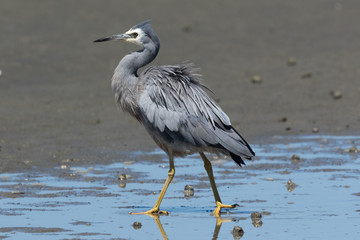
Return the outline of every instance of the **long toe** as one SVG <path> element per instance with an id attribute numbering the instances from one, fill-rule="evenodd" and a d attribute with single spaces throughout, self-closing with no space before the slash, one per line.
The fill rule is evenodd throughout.
<path id="1" fill-rule="evenodd" d="M 224 208 L 234 208 L 239 205 L 236 204 L 232 205 L 227 205 L 220 203 L 222 202 L 217 201 L 216 204 L 217 205 L 215 209 L 212 214 L 216 217 L 219 217 L 220 215 L 221 209 Z"/>
<path id="2" fill-rule="evenodd" d="M 150 210 L 143 212 L 136 213 L 130 212 L 130 215 L 137 215 L 141 214 L 152 215 L 169 215 L 169 212 L 165 211 L 162 211 L 158 209 L 150 209 Z"/>

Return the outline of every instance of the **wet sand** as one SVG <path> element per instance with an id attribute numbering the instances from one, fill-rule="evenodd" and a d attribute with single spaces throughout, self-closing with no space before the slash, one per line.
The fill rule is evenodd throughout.
<path id="1" fill-rule="evenodd" d="M 94 44 L 92 40 L 111 34 L 123 32 L 135 24 L 146 19 L 152 19 L 152 25 L 161 38 L 160 54 L 153 64 L 174 64 L 189 61 L 195 63 L 204 77 L 204 83 L 215 92 L 220 105 L 230 117 L 232 122 L 250 143 L 256 143 L 263 137 L 278 135 L 312 134 L 313 127 L 323 134 L 359 134 L 360 124 L 359 109 L 360 95 L 358 38 L 360 31 L 357 25 L 360 3 L 356 0 L 342 2 L 332 1 L 242 1 L 159 1 L 155 3 L 147 1 L 86 1 L 82 2 L 66 1 L 23 1 L 13 0 L 0 2 L 1 42 L 0 75 L 0 171 L 25 170 L 29 168 L 57 166 L 66 159 L 89 164 L 122 160 L 124 152 L 136 150 L 148 151 L 156 147 L 143 128 L 134 120 L 117 109 L 110 86 L 110 78 L 117 63 L 126 53 L 135 50 L 136 46 L 118 42 Z M 330 94 L 335 91 L 341 91 L 341 97 L 336 99 Z M 261 83 L 252 82 L 253 76 L 260 76 Z M 104 154 L 110 150 L 114 155 Z"/>
<path id="2" fill-rule="evenodd" d="M 176 159 L 176 174 L 161 205 L 161 209 L 170 212 L 169 216 L 152 217 L 144 215 L 129 215 L 129 212 L 138 212 L 150 209 L 155 201 L 167 174 L 168 161 L 165 154 L 158 150 L 150 153 L 136 152 L 137 161 L 118 162 L 108 165 L 77 165 L 70 162 L 64 163 L 51 172 L 35 171 L 14 174 L 8 173 L 0 173 L 0 217 L 7 220 L 0 225 L 0 238 L 23 239 L 145 239 L 238 239 L 243 235 L 245 239 L 298 239 L 358 239 L 360 235 L 359 227 L 360 209 L 360 189 L 359 185 L 360 171 L 359 152 L 351 152 L 352 147 L 360 144 L 359 137 L 338 137 L 319 135 L 297 137 L 277 137 L 268 139 L 267 144 L 254 144 L 258 157 L 244 168 L 234 168 L 233 160 L 213 157 L 214 172 L 220 194 L 225 204 L 239 204 L 234 210 L 223 209 L 220 219 L 209 215 L 215 208 L 211 189 L 201 160 L 197 155 Z M 192 185 L 193 191 L 190 195 L 183 190 L 186 185 Z"/>

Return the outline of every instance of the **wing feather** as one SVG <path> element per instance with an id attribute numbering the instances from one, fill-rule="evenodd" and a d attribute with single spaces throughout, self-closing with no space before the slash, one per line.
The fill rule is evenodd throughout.
<path id="1" fill-rule="evenodd" d="M 139 76 L 140 84 L 139 97 L 138 101 L 140 114 L 146 118 L 146 122 L 151 125 L 152 129 L 157 129 L 162 134 L 166 135 L 165 139 L 181 140 L 195 147 L 213 147 L 222 148 L 228 151 L 231 156 L 236 155 L 239 157 L 232 157 L 239 165 L 242 164 L 241 157 L 250 158 L 254 156 L 254 152 L 242 137 L 233 129 L 229 118 L 214 101 L 206 93 L 201 85 L 199 76 L 193 73 L 192 65 L 178 65 L 174 66 L 156 66 L 148 68 Z"/>

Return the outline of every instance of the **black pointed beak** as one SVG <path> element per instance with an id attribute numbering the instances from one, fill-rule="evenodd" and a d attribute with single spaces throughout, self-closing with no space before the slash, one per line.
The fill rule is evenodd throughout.
<path id="1" fill-rule="evenodd" d="M 93 42 L 102 42 L 116 40 L 125 40 L 129 38 L 131 38 L 131 36 L 127 34 L 117 34 L 119 35 L 114 35 L 98 39 Z"/>

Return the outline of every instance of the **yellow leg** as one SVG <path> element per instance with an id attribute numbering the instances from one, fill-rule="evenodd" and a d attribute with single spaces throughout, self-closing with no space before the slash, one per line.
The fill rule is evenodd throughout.
<path id="1" fill-rule="evenodd" d="M 200 155 L 204 162 L 204 166 L 209 178 L 209 179 L 213 193 L 216 203 L 216 207 L 213 213 L 212 213 L 215 217 L 219 217 L 220 215 L 221 208 L 234 208 L 237 206 L 236 204 L 232 205 L 226 205 L 222 204 L 222 202 L 216 186 L 215 180 L 213 174 L 212 166 L 211 163 L 204 154 L 205 153 L 200 152 Z"/>
<path id="2" fill-rule="evenodd" d="M 160 211 L 159 209 L 160 205 L 168 187 L 170 184 L 175 174 L 175 170 L 173 157 L 172 152 L 170 152 L 168 153 L 169 157 L 170 167 L 168 174 L 168 176 L 161 191 L 159 196 L 153 208 L 147 211 L 138 213 L 129 213 L 132 214 L 150 214 L 148 215 L 157 214 L 163 214 L 167 215 L 170 213 L 166 211 Z"/>

